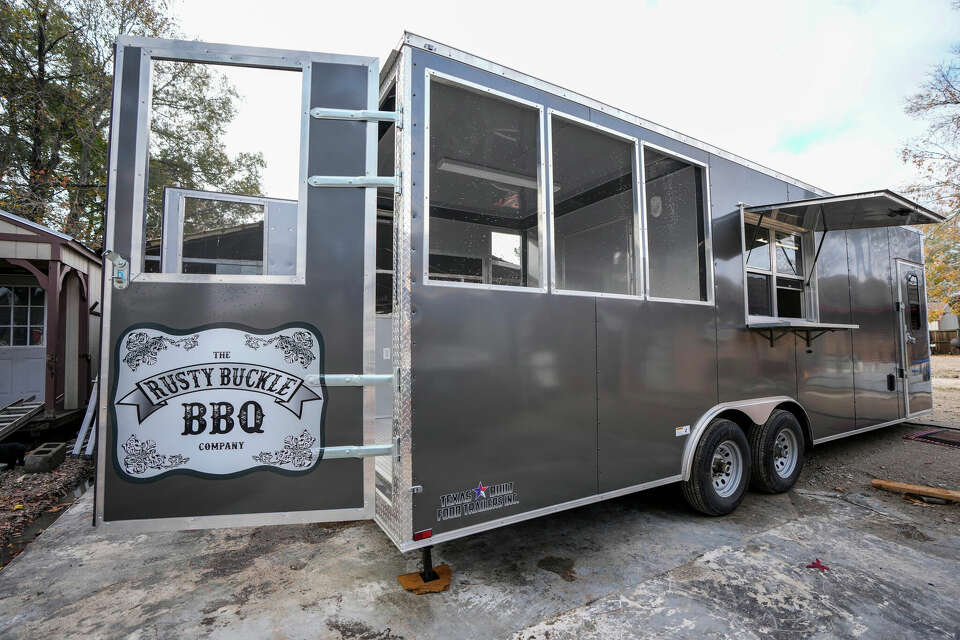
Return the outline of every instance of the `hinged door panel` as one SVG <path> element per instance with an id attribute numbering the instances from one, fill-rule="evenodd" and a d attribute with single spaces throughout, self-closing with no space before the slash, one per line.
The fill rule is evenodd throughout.
<path id="1" fill-rule="evenodd" d="M 311 107 L 357 110 L 376 109 L 377 59 L 125 37 L 117 47 L 106 238 L 107 253 L 104 321 L 97 521 L 149 528 L 188 528 L 366 518 L 372 515 L 373 459 L 335 456 L 330 447 L 372 445 L 372 388 L 326 385 L 327 375 L 373 373 L 373 260 L 375 189 L 360 187 L 332 189 L 308 186 L 309 176 L 376 176 L 376 122 L 310 118 Z"/>

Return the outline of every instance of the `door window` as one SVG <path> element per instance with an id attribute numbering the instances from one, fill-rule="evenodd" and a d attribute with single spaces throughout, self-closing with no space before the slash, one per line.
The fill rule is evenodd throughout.
<path id="1" fill-rule="evenodd" d="M 916 273 L 909 273 L 906 278 L 907 284 L 907 307 L 908 325 L 911 330 L 920 330 L 922 327 L 922 314 L 920 284 L 919 278 Z"/>

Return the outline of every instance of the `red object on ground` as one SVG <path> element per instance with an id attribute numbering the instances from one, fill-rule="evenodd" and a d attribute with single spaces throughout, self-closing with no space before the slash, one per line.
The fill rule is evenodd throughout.
<path id="1" fill-rule="evenodd" d="M 823 565 L 820 561 L 818 557 L 813 563 L 806 565 L 806 568 L 812 568 L 820 570 L 822 572 L 830 569 L 827 565 Z"/>

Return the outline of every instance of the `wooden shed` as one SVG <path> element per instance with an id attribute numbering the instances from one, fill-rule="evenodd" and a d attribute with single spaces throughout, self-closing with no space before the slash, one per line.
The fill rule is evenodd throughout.
<path id="1" fill-rule="evenodd" d="M 30 395 L 43 402 L 47 416 L 81 408 L 88 400 L 92 380 L 98 368 L 98 350 L 100 330 L 101 260 L 96 253 L 68 235 L 0 210 L 0 407 Z"/>

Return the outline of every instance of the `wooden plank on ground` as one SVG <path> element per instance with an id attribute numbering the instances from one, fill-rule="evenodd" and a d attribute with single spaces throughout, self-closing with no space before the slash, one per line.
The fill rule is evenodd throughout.
<path id="1" fill-rule="evenodd" d="M 906 493 L 943 499 L 956 502 L 960 502 L 960 491 L 957 491 L 926 486 L 878 479 L 872 479 L 872 486 L 878 488 L 893 492 Z"/>

